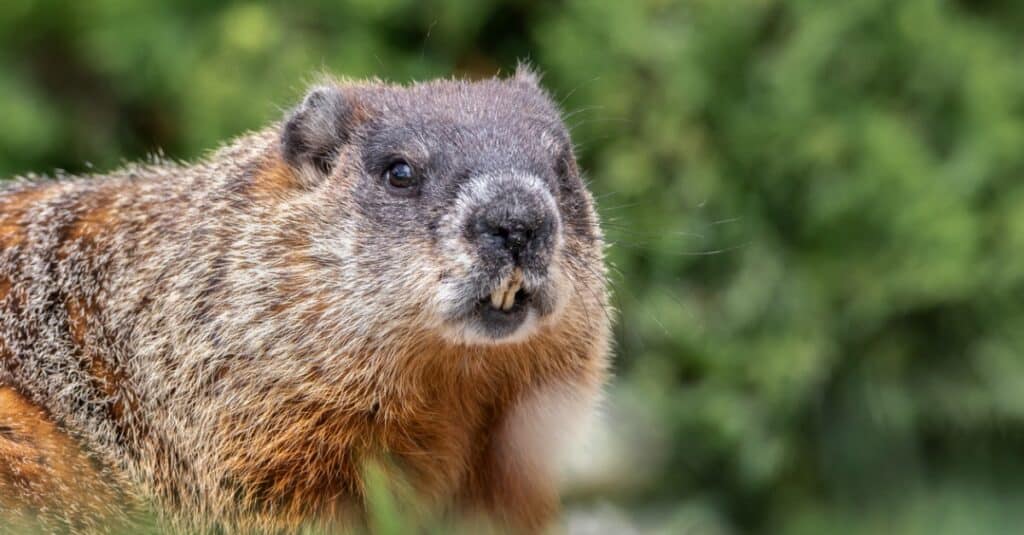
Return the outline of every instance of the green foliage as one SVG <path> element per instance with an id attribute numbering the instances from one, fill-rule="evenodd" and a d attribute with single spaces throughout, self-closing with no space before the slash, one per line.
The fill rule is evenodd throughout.
<path id="1" fill-rule="evenodd" d="M 0 12 L 0 171 L 9 174 L 60 168 L 81 172 L 89 161 L 102 170 L 161 148 L 172 157 L 193 158 L 227 138 L 275 119 L 319 71 L 404 81 L 440 75 L 486 76 L 528 57 L 545 73 L 545 82 L 564 106 L 607 225 L 618 308 L 618 376 L 610 404 L 629 399 L 657 447 L 632 456 L 644 475 L 627 485 L 605 484 L 596 494 L 625 508 L 640 526 L 693 531 L 992 533 L 1012 532 L 1024 523 L 1024 185 L 1024 72 L 1019 61 L 1024 8 L 1006 1 L 637 0 L 432 2 L 355 0 L 269 3 L 101 0 L 88 2 L 8 0 Z M 641 448 L 612 430 L 628 451 Z"/>

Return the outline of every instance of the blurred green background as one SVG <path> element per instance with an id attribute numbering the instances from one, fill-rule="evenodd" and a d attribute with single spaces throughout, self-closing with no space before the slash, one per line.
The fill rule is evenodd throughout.
<path id="1" fill-rule="evenodd" d="M 563 107 L 606 223 L 619 319 L 615 383 L 609 390 L 606 427 L 573 464 L 567 487 L 567 521 L 572 531 L 598 533 L 1011 533 L 1024 527 L 1024 6 L 1012 0 L 944 1 L 659 0 L 463 1 L 363 0 L 259 3 L 176 0 L 4 1 L 0 16 L 0 174 L 102 171 L 161 149 L 173 158 L 194 159 L 229 138 L 277 119 L 321 71 L 353 77 L 375 76 L 402 82 L 440 76 L 480 77 L 509 72 L 519 58 L 532 60 Z"/>

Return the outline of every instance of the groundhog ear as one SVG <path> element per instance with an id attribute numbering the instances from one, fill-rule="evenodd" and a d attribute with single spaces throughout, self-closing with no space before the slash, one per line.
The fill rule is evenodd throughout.
<path id="1" fill-rule="evenodd" d="M 289 114 L 284 124 L 281 135 L 281 144 L 283 156 L 288 163 L 296 168 L 310 167 L 320 174 L 328 175 L 333 169 L 340 147 L 348 141 L 354 122 L 353 104 L 342 88 L 327 86 L 319 86 L 310 90 L 301 104 Z"/>
<path id="2" fill-rule="evenodd" d="M 513 80 L 543 91 L 541 84 L 541 75 L 532 65 L 525 61 L 519 61 L 517 65 Z"/>

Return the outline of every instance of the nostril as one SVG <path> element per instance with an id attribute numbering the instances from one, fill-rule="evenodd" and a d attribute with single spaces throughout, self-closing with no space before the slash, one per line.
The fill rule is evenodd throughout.
<path id="1" fill-rule="evenodd" d="M 507 236 L 505 239 L 505 243 L 506 247 L 513 256 L 513 257 L 518 258 L 519 254 L 525 249 L 531 238 L 532 233 L 527 230 L 513 230 L 507 232 Z"/>
<path id="2" fill-rule="evenodd" d="M 510 233 L 509 229 L 501 226 L 496 226 L 491 228 L 491 234 L 500 241 L 503 245 L 507 243 L 510 237 Z"/>
<path id="3" fill-rule="evenodd" d="M 509 240 L 509 232 L 507 228 L 495 225 L 486 225 L 481 235 L 487 242 L 493 246 L 498 247 L 503 249 L 506 248 Z"/>

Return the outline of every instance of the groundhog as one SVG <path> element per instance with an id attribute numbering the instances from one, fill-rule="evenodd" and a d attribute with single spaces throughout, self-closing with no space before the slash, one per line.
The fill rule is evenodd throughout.
<path id="1" fill-rule="evenodd" d="M 513 76 L 478 81 L 442 80 L 407 85 L 329 79 L 313 88 L 282 121 L 233 141 L 193 165 L 155 159 L 100 176 L 16 179 L 0 189 L 0 518 L 29 519 L 48 531 L 95 532 L 131 524 L 136 510 L 153 510 L 165 529 L 193 532 L 290 532 L 310 526 L 361 526 L 366 522 L 367 466 L 405 483 L 416 502 L 447 517 L 482 515 L 517 533 L 544 531 L 558 518 L 557 448 L 593 410 L 608 372 L 610 319 L 601 229 L 560 112 L 531 69 L 520 67 Z"/>

